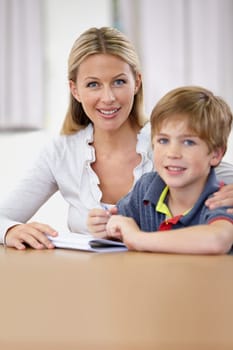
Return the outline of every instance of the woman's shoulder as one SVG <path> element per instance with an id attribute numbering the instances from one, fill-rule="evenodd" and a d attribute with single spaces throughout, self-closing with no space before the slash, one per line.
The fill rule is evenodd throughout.
<path id="1" fill-rule="evenodd" d="M 63 149 L 76 147 L 83 144 L 88 143 L 92 141 L 93 135 L 93 128 L 91 124 L 88 125 L 88 126 L 72 134 L 67 135 L 61 134 L 57 135 L 52 138 L 50 143 L 48 143 L 48 147 L 52 147 L 54 149 L 61 150 Z"/>
<path id="2" fill-rule="evenodd" d="M 146 149 L 151 148 L 151 131 L 150 124 L 148 121 L 139 131 L 137 136 L 138 142 L 138 147 Z"/>
<path id="3" fill-rule="evenodd" d="M 93 128 L 92 124 L 89 124 L 89 125 L 72 134 L 66 135 L 62 134 L 58 135 L 53 138 L 53 143 L 59 145 L 66 145 L 83 142 L 88 142 L 92 141 L 93 137 Z"/>
<path id="4" fill-rule="evenodd" d="M 137 144 L 136 149 L 137 153 L 143 155 L 143 158 L 148 160 L 150 163 L 153 159 L 153 155 L 151 141 L 151 131 L 150 124 L 148 121 L 140 130 L 137 137 Z M 147 170 L 147 171 L 152 169 L 153 167 L 150 166 Z"/>
<path id="5" fill-rule="evenodd" d="M 93 128 L 91 124 L 86 127 L 85 128 L 80 130 L 73 134 L 68 135 L 64 135 L 62 134 L 53 136 L 50 140 L 46 143 L 41 152 L 43 154 L 47 154 L 47 156 L 55 158 L 61 158 L 63 157 L 65 153 L 76 153 L 78 149 L 83 149 L 85 144 L 87 145 L 91 140 L 92 142 L 93 134 Z"/>
<path id="6" fill-rule="evenodd" d="M 233 165 L 227 162 L 223 161 L 215 168 L 215 170 L 218 180 L 220 180 L 227 184 L 232 184 L 233 182 Z"/>

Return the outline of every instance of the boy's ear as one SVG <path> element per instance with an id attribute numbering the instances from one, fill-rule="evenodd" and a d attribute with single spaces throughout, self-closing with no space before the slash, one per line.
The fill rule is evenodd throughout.
<path id="1" fill-rule="evenodd" d="M 210 165 L 214 167 L 218 166 L 218 165 L 221 161 L 223 156 L 225 153 L 225 149 L 223 148 L 219 148 L 215 150 L 212 153 L 212 157 L 210 161 Z"/>
<path id="2" fill-rule="evenodd" d="M 80 102 L 80 100 L 78 92 L 76 85 L 76 83 L 74 81 L 70 80 L 69 79 L 69 83 L 70 91 L 73 97 L 79 102 Z"/>

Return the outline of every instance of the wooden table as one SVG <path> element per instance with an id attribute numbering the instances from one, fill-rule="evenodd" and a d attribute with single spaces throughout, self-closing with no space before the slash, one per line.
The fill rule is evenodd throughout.
<path id="1" fill-rule="evenodd" d="M 100 254 L 58 249 L 39 251 L 32 250 L 18 251 L 0 246 L 0 294 L 1 298 L 0 315 L 0 350 L 7 350 L 117 350 L 210 350 L 233 350 L 233 256 L 195 256 L 128 252 Z"/>

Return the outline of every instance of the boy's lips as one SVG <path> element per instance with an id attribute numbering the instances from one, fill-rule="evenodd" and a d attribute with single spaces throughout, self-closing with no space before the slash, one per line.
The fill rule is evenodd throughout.
<path id="1" fill-rule="evenodd" d="M 166 169 L 170 171 L 175 171 L 176 172 L 177 171 L 178 172 L 186 170 L 186 168 L 178 166 L 165 166 Z"/>

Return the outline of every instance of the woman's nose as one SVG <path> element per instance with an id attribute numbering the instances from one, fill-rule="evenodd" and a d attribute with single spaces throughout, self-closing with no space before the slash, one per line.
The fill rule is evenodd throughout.
<path id="1" fill-rule="evenodd" d="M 115 96 L 113 90 L 109 87 L 105 87 L 102 91 L 102 101 L 105 103 L 113 103 L 111 102 L 115 101 Z"/>

